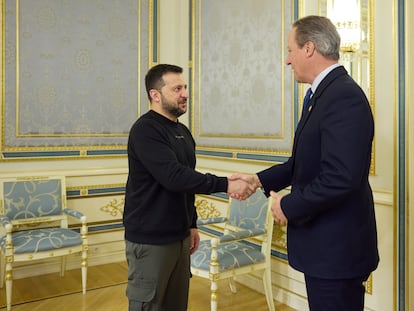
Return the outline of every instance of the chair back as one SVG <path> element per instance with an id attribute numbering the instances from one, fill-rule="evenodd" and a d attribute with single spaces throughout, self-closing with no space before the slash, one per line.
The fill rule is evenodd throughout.
<path id="1" fill-rule="evenodd" d="M 61 215 L 64 208 L 66 208 L 66 204 L 65 181 L 63 177 L 46 177 L 4 179 L 0 180 L 0 197 L 2 204 L 0 214 L 7 216 L 11 220 L 20 220 Z"/>
<path id="2" fill-rule="evenodd" d="M 245 200 L 241 201 L 234 199 L 230 199 L 229 206 L 228 224 L 235 227 L 247 230 L 258 229 L 266 229 L 269 215 L 268 211 L 269 203 L 268 199 L 261 190 L 257 190 L 252 196 Z"/>

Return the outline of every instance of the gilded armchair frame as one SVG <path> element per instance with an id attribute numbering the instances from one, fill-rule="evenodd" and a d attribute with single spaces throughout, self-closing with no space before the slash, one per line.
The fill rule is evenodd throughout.
<path id="1" fill-rule="evenodd" d="M 0 239 L 1 270 L 0 275 L 0 288 L 6 283 L 6 296 L 7 310 L 11 310 L 13 271 L 13 267 L 15 263 L 51 258 L 60 257 L 60 275 L 63 276 L 66 268 L 66 256 L 75 253 L 81 253 L 82 289 L 84 295 L 86 291 L 87 271 L 87 255 L 88 247 L 87 234 L 88 230 L 86 216 L 77 211 L 67 208 L 66 203 L 66 191 L 65 176 L 32 176 L 30 177 L 6 178 L 0 179 L 0 224 L 3 230 Z M 80 223 L 80 232 L 68 228 L 68 215 Z"/>

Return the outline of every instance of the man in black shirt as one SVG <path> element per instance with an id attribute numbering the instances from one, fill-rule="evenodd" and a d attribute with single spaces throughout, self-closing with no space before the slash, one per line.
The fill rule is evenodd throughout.
<path id="1" fill-rule="evenodd" d="M 196 226 L 197 215 L 194 203 L 196 194 L 207 194 L 218 192 L 237 193 L 241 196 L 250 194 L 256 189 L 241 179 L 229 181 L 227 177 L 219 177 L 208 173 L 204 174 L 196 171 L 195 142 L 189 129 L 178 121 L 178 117 L 186 112 L 188 95 L 187 86 L 182 76 L 182 68 L 174 65 L 160 64 L 151 68 L 145 78 L 146 89 L 151 105 L 150 110 L 139 118 L 131 128 L 128 143 L 128 157 L 129 171 L 126 189 L 123 221 L 125 229 L 126 253 L 128 264 L 128 284 L 126 292 L 129 302 L 129 311 L 169 310 L 182 311 L 187 310 L 190 269 L 190 255 L 197 250 L 200 239 Z"/>

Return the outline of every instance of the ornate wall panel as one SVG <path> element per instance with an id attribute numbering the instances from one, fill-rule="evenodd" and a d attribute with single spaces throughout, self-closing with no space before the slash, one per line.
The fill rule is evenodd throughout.
<path id="1" fill-rule="evenodd" d="M 290 153 L 297 114 L 297 107 L 293 103 L 293 82 L 290 68 L 285 65 L 286 44 L 287 34 L 292 23 L 292 4 L 288 1 L 263 0 L 259 2 L 247 0 L 192 0 L 192 54 L 191 58 L 192 86 L 192 114 L 191 125 L 198 147 L 198 154 L 225 157 L 260 159 L 277 159 Z"/>
<path id="2" fill-rule="evenodd" d="M 2 72 L 2 117 L 1 146 L 2 158 L 65 157 L 115 155 L 124 155 L 129 129 L 136 118 L 148 109 L 148 103 L 145 92 L 140 92 L 143 82 L 142 75 L 148 70 L 151 39 L 153 6 L 156 1 L 144 0 L 105 1 L 101 0 L 65 0 L 61 1 L 47 0 L 3 0 L 2 47 L 4 68 Z"/>

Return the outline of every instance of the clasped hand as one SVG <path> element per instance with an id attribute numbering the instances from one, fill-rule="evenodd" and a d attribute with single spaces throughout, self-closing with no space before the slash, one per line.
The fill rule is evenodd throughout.
<path id="1" fill-rule="evenodd" d="M 239 200 L 244 200 L 250 197 L 261 185 L 257 175 L 250 175 L 246 174 L 236 173 L 229 177 L 228 178 L 228 194 L 231 198 Z"/>
<path id="2" fill-rule="evenodd" d="M 250 197 L 257 189 L 262 187 L 262 186 L 258 177 L 255 173 L 251 175 L 247 174 L 236 173 L 229 177 L 228 178 L 228 194 L 231 198 L 239 200 L 244 200 Z M 281 202 L 282 196 L 274 191 L 270 191 L 270 194 L 273 199 L 272 208 L 272 215 L 276 223 L 283 226 L 287 224 L 287 219 L 283 212 L 281 208 Z"/>

